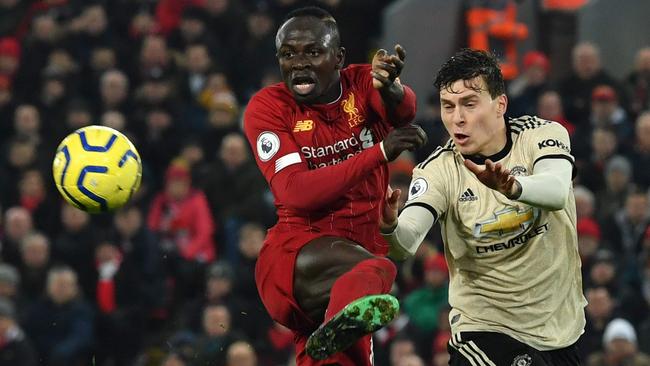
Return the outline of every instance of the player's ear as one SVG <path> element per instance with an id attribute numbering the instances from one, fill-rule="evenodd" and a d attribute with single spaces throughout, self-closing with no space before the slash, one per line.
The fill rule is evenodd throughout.
<path id="1" fill-rule="evenodd" d="M 502 94 L 496 98 L 497 106 L 497 113 L 499 118 L 503 117 L 505 114 L 507 109 L 508 99 L 506 95 Z"/>
<path id="2" fill-rule="evenodd" d="M 337 69 L 342 69 L 344 64 L 345 59 L 345 55 L 346 51 L 344 47 L 339 47 L 337 51 L 336 50 L 336 55 L 337 63 L 335 67 Z"/>

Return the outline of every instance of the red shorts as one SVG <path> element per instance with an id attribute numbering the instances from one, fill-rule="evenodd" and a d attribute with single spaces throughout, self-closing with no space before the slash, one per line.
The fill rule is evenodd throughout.
<path id="1" fill-rule="evenodd" d="M 294 339 L 296 346 L 296 358 L 297 366 L 316 366 L 337 364 L 343 366 L 367 366 L 372 365 L 371 358 L 372 349 L 370 336 L 363 337 L 353 346 L 344 352 L 339 353 L 324 361 L 318 361 L 313 359 L 306 354 L 304 348 L 308 337 L 320 324 L 307 316 L 302 310 L 293 296 L 294 272 L 296 258 L 301 248 L 311 241 L 319 237 L 332 235 L 321 233 L 280 231 L 273 227 L 268 233 L 264 246 L 261 251 L 257 261 L 255 274 L 258 291 L 267 311 L 274 320 L 294 331 Z"/>

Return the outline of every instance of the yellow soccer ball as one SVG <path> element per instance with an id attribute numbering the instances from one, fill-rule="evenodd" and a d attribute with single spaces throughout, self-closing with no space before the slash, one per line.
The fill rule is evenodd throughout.
<path id="1" fill-rule="evenodd" d="M 53 176 L 57 188 L 65 200 L 76 207 L 91 213 L 108 212 L 123 206 L 139 188 L 141 182 L 142 166 L 140 157 L 136 149 L 126 136 L 116 130 L 108 127 L 92 125 L 76 130 L 65 138 L 57 148 L 53 164 Z"/>

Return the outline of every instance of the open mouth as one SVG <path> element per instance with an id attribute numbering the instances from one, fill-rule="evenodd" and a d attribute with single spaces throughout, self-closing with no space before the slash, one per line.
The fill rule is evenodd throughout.
<path id="1" fill-rule="evenodd" d="M 454 139 L 458 145 L 463 145 L 468 142 L 469 138 L 469 136 L 461 133 L 454 133 Z"/>
<path id="2" fill-rule="evenodd" d="M 293 91 L 300 95 L 306 95 L 312 92 L 315 88 L 316 84 L 316 80 L 309 76 L 294 76 L 291 82 Z"/>

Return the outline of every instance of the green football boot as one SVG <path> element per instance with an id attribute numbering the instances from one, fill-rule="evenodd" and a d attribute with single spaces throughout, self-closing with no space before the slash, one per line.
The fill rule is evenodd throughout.
<path id="1" fill-rule="evenodd" d="M 322 324 L 308 339 L 306 345 L 306 353 L 315 360 L 323 360 L 350 347 L 362 337 L 378 330 L 394 319 L 399 312 L 399 301 L 391 295 L 383 294 L 366 296 L 353 301 L 340 311 L 326 323 Z"/>

